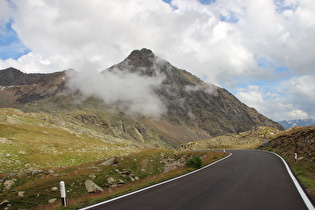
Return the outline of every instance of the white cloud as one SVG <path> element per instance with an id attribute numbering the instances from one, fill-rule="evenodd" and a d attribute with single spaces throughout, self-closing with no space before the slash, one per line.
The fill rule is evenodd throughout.
<path id="1" fill-rule="evenodd" d="M 96 66 L 94 63 L 86 63 L 79 72 L 74 72 L 70 71 L 69 78 L 70 78 L 69 87 L 75 90 L 79 90 L 85 97 L 94 96 L 102 100 L 108 106 L 121 110 L 130 115 L 152 117 L 150 118 L 159 119 L 162 115 L 166 113 L 167 109 L 165 105 L 155 93 L 154 90 L 160 87 L 165 77 L 161 74 L 157 73 L 157 75 L 153 77 L 142 76 L 136 73 L 132 73 L 128 72 L 128 64 L 123 67 L 127 69 L 113 69 L 110 71 L 106 70 L 101 73 L 95 70 Z M 160 71 L 155 69 L 155 73 Z M 154 65 L 152 68 L 156 68 Z"/>
<path id="2" fill-rule="evenodd" d="M 3 33 L 3 25 L 8 22 L 10 18 L 12 13 L 11 14 L 11 9 L 9 4 L 8 1 L 4 0 L 3 0 L 1 1 L 0 2 L 0 34 Z"/>
<path id="3" fill-rule="evenodd" d="M 258 111 L 271 118 L 275 120 L 315 118 L 315 109 L 314 111 L 315 103 L 314 93 L 315 91 L 315 78 L 310 76 L 302 76 L 300 77 L 295 77 L 289 80 L 280 83 L 276 89 L 265 88 L 257 86 L 250 86 L 244 89 L 239 89 L 236 95 L 240 100 L 251 107 L 255 107 Z"/>
<path id="4" fill-rule="evenodd" d="M 5 68 L 12 65 L 26 72 L 49 72 L 71 68 L 78 69 L 85 63 L 96 63 L 98 70 L 106 68 L 121 61 L 134 49 L 148 48 L 177 67 L 185 69 L 211 83 L 233 89 L 241 82 L 247 81 L 249 85 L 261 80 L 283 80 L 284 73 L 279 73 L 277 67 L 287 67 L 286 76 L 293 75 L 302 75 L 314 77 L 315 56 L 313 48 L 315 44 L 315 0 L 267 0 L 263 1 L 241 0 L 218 0 L 208 5 L 204 5 L 195 0 L 173 0 L 171 6 L 161 0 L 112 0 L 106 1 L 96 0 L 89 2 L 82 0 L 57 0 L 53 1 L 35 0 L 29 1 L 11 0 L 15 5 L 14 12 L 5 13 L 9 1 L 2 1 L 0 8 L 0 19 L 8 21 L 11 16 L 13 20 L 13 26 L 22 41 L 32 52 L 15 61 L 11 59 L 0 62 L 0 68 Z M 266 99 L 264 94 L 279 94 L 269 89 L 264 90 L 262 86 L 260 91 L 253 92 L 251 88 L 244 92 L 239 92 L 238 96 L 251 98 L 260 92 L 262 98 L 256 95 L 255 105 L 277 111 L 276 107 L 265 105 Z M 291 111 L 300 110 L 312 116 L 310 110 L 302 107 L 294 100 L 281 95 L 277 102 L 281 108 L 289 101 Z M 262 58 L 272 64 L 268 68 L 257 65 L 257 61 Z M 308 96 L 303 99 L 304 104 L 313 105 L 312 97 Z M 297 98 L 296 94 L 292 89 L 288 96 Z M 307 77 L 301 77 L 302 81 Z"/>

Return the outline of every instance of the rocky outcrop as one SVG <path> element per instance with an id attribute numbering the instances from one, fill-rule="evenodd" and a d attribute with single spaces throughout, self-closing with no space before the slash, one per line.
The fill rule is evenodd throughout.
<path id="1" fill-rule="evenodd" d="M 4 185 L 4 189 L 9 190 L 15 185 L 15 181 L 13 180 L 7 180 L 2 184 Z"/>
<path id="2" fill-rule="evenodd" d="M 291 128 L 278 134 L 275 138 L 270 141 L 268 147 L 280 154 L 284 154 L 284 156 L 290 157 L 294 158 L 294 153 L 297 153 L 298 157 L 300 161 L 315 161 L 315 126 L 309 126 L 307 127 L 297 127 Z"/>
<path id="3" fill-rule="evenodd" d="M 89 179 L 85 181 L 85 186 L 88 193 L 91 193 L 100 192 L 104 190 L 96 184 L 91 180 L 89 180 Z"/>
<path id="4" fill-rule="evenodd" d="M 99 165 L 106 166 L 117 164 L 118 164 L 118 160 L 117 156 L 114 156 L 110 158 L 99 164 Z"/>

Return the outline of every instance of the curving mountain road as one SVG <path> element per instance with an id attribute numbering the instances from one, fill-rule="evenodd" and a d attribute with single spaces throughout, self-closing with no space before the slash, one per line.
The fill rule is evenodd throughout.
<path id="1" fill-rule="evenodd" d="M 87 209 L 126 209 L 149 210 L 196 209 L 204 210 L 205 209 L 224 210 L 228 209 L 239 210 L 255 209 L 270 210 L 299 210 L 308 209 L 293 183 L 281 159 L 272 153 L 261 151 L 240 150 L 238 151 L 232 151 L 232 156 L 216 164 L 206 168 L 198 172 L 176 180 L 117 200 L 92 207 L 84 208 Z M 310 209 L 314 209 L 311 205 Z"/>

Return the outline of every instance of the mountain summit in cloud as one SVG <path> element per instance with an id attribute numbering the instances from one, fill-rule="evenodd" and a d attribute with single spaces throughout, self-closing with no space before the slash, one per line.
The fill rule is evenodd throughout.
<path id="1" fill-rule="evenodd" d="M 129 56 L 120 63 L 100 72 L 89 68 L 79 71 L 70 71 L 51 74 L 37 74 L 38 79 L 32 83 L 11 84 L 2 82 L 1 87 L 0 97 L 13 100 L 9 103 L 2 103 L 1 107 L 14 106 L 24 106 L 33 107 L 40 106 L 45 101 L 51 103 L 59 100 L 51 98 L 65 97 L 67 94 L 67 100 L 61 108 L 67 108 L 67 104 L 79 108 L 78 95 L 82 103 L 92 97 L 101 101 L 96 104 L 90 104 L 90 109 L 100 109 L 112 112 L 123 113 L 131 119 L 147 126 L 159 133 L 167 140 L 175 142 L 184 142 L 202 139 L 229 133 L 236 133 L 249 130 L 256 126 L 269 126 L 282 129 L 279 124 L 269 119 L 241 102 L 225 89 L 204 82 L 199 78 L 184 70 L 179 69 L 173 66 L 168 62 L 157 56 L 149 49 L 134 50 Z M 0 71 L 6 77 L 16 70 L 11 69 Z M 28 74 L 20 74 L 25 78 L 31 76 Z M 37 97 L 33 97 L 27 90 L 34 93 Z"/>

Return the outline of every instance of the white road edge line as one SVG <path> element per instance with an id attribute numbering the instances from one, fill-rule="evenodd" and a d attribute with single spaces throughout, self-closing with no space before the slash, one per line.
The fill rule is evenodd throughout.
<path id="1" fill-rule="evenodd" d="M 279 155 L 273 152 L 269 152 L 279 157 L 283 162 L 294 184 L 303 200 L 305 204 L 309 210 L 315 210 L 315 209 L 312 203 L 309 199 L 308 196 L 307 196 L 302 188 L 296 178 L 293 174 L 290 168 L 284 159 Z"/>
<path id="2" fill-rule="evenodd" d="M 154 185 L 138 190 L 121 196 L 108 200 L 104 201 L 100 203 L 96 204 L 86 207 L 79 209 L 80 210 L 86 210 L 111 202 L 122 198 L 127 197 L 131 195 L 136 194 L 149 189 L 162 185 L 175 180 L 179 179 L 197 172 L 202 170 L 215 164 L 219 163 L 219 162 L 224 160 L 228 158 L 233 154 L 231 152 L 229 155 L 225 157 L 207 165 L 201 168 L 188 173 L 174 178 L 170 179 Z"/>

